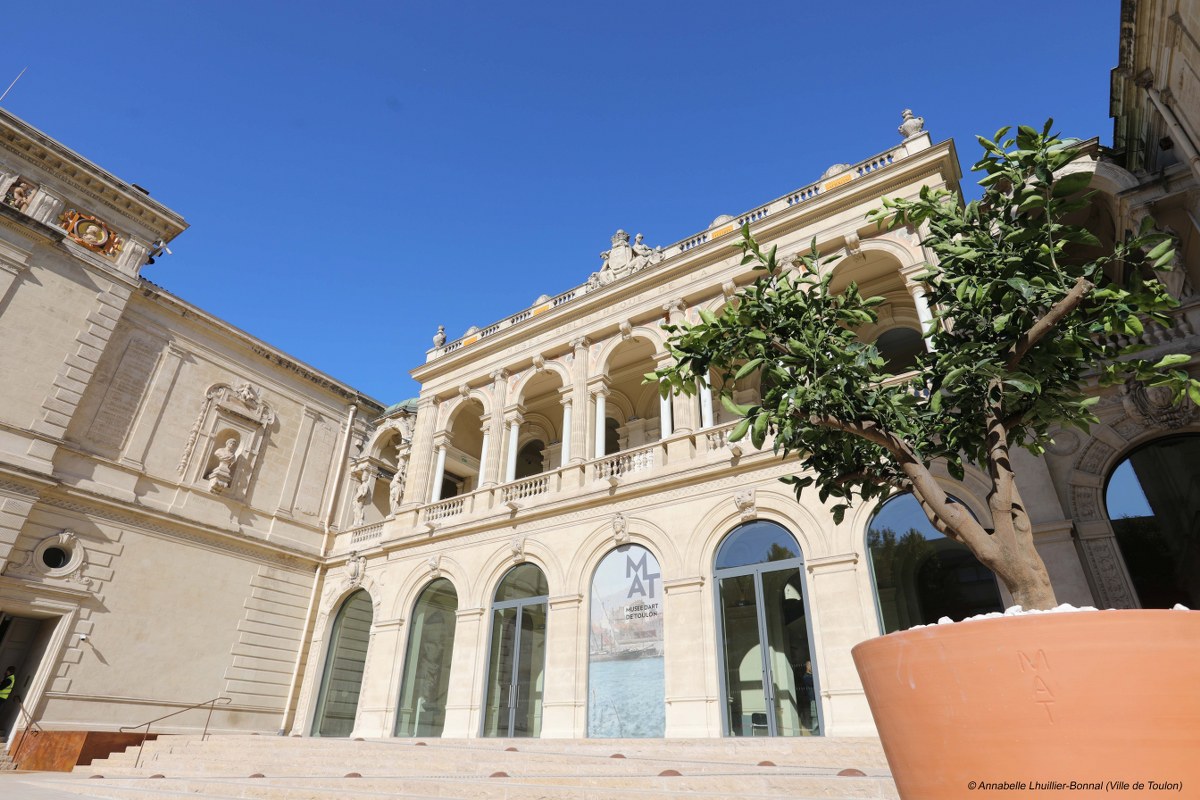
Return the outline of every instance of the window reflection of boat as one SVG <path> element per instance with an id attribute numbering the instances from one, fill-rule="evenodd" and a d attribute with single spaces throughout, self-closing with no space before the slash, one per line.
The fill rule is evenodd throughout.
<path id="1" fill-rule="evenodd" d="M 627 619 L 625 605 L 612 610 L 600 600 L 600 605 L 603 615 L 592 623 L 590 641 L 590 659 L 597 661 L 632 660 L 645 657 L 662 657 L 661 623 L 648 618 L 634 621 Z"/>

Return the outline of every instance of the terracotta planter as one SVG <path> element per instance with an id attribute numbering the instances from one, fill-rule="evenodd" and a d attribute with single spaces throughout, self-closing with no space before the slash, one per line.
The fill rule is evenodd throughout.
<path id="1" fill-rule="evenodd" d="M 1124 797 L 1173 795 L 1200 797 L 1200 612 L 1133 610 L 1032 615 L 937 626 L 892 634 L 859 644 L 852 651 L 898 790 L 904 800 L 981 797 L 1090 797 L 1113 792 Z"/>

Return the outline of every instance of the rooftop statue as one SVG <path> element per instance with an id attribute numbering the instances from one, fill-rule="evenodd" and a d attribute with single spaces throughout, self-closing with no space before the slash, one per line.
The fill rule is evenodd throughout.
<path id="1" fill-rule="evenodd" d="M 628 233 L 620 229 L 612 236 L 610 250 L 601 253 L 603 265 L 600 271 L 592 274 L 588 281 L 589 290 L 604 286 L 662 261 L 665 257 L 661 247 L 653 248 L 643 242 L 643 234 L 638 233 L 632 245 Z"/>

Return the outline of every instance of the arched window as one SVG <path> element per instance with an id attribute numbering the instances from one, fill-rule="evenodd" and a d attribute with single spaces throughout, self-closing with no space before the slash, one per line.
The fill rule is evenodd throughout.
<path id="1" fill-rule="evenodd" d="M 449 580 L 441 578 L 432 582 L 421 592 L 410 619 L 408 647 L 404 663 L 400 704 L 395 727 L 395 736 L 440 736 L 443 731 L 456 624 L 457 594 Z"/>
<path id="2" fill-rule="evenodd" d="M 592 581 L 589 642 L 588 738 L 661 737 L 665 735 L 665 686 L 661 574 L 657 560 L 648 550 L 637 545 L 623 545 L 609 552 L 597 567 Z"/>
<path id="3" fill-rule="evenodd" d="M 779 524 L 759 520 L 739 526 L 725 538 L 716 555 L 715 574 L 717 589 L 720 650 L 726 736 L 818 735 L 821 730 L 818 686 L 811 655 L 811 635 L 803 582 L 803 558 L 795 537 Z"/>
<path id="4" fill-rule="evenodd" d="M 872 518 L 867 533 L 867 544 L 875 586 L 881 627 L 886 634 L 918 625 L 935 623 L 942 617 L 960 620 L 969 616 L 1003 610 L 1003 604 L 995 578 L 966 547 L 935 530 L 913 495 L 905 493 L 889 499 Z"/>
<path id="5" fill-rule="evenodd" d="M 1200 471 L 1196 467 L 1200 458 L 1200 435 L 1182 435 L 1157 440 L 1137 449 L 1121 462 L 1109 477 L 1106 493 L 1107 511 L 1122 555 L 1142 607 L 1169 608 L 1178 603 L 1191 608 L 1200 607 Z"/>
<path id="6" fill-rule="evenodd" d="M 332 628 L 312 730 L 312 736 L 333 737 L 348 737 L 354 727 L 373 614 L 371 598 L 365 590 L 357 590 L 344 601 Z"/>
<path id="7" fill-rule="evenodd" d="M 537 737 L 540 733 L 544 680 L 548 586 L 543 572 L 535 565 L 526 563 L 513 567 L 500 582 L 493 601 L 492 630 L 482 735 L 500 737 Z"/>

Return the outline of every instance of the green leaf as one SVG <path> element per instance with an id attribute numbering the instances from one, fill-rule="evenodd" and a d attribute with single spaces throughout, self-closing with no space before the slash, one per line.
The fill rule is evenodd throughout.
<path id="1" fill-rule="evenodd" d="M 753 406 L 736 404 L 728 394 L 722 393 L 720 397 L 723 407 L 732 414 L 741 417 L 746 416 L 752 410 Z"/>
<path id="2" fill-rule="evenodd" d="M 1092 179 L 1092 173 L 1086 172 L 1074 172 L 1057 179 L 1054 183 L 1052 192 L 1054 197 L 1065 197 L 1085 189 L 1088 187 Z"/>
<path id="3" fill-rule="evenodd" d="M 1170 354 L 1165 356 L 1152 366 L 1154 369 L 1161 370 L 1183 365 L 1189 363 L 1191 359 L 1190 355 L 1178 353 L 1176 354 Z"/>
<path id="4" fill-rule="evenodd" d="M 757 367 L 765 360 L 761 357 L 758 357 L 751 360 L 741 367 L 735 375 L 734 380 L 737 381 L 742 379 L 754 372 Z"/>
<path id="5" fill-rule="evenodd" d="M 753 426 L 751 430 L 751 439 L 755 447 L 761 448 L 765 440 L 769 419 L 769 415 L 765 413 L 760 413 L 754 420 Z"/>
<path id="6" fill-rule="evenodd" d="M 1155 261 L 1168 252 L 1173 249 L 1173 241 L 1169 238 L 1167 238 L 1152 249 L 1150 251 L 1146 256 L 1147 260 Z"/>
<path id="7" fill-rule="evenodd" d="M 744 438 L 750 428 L 751 420 L 748 418 L 743 418 L 733 428 L 729 436 L 729 442 L 736 442 Z"/>

